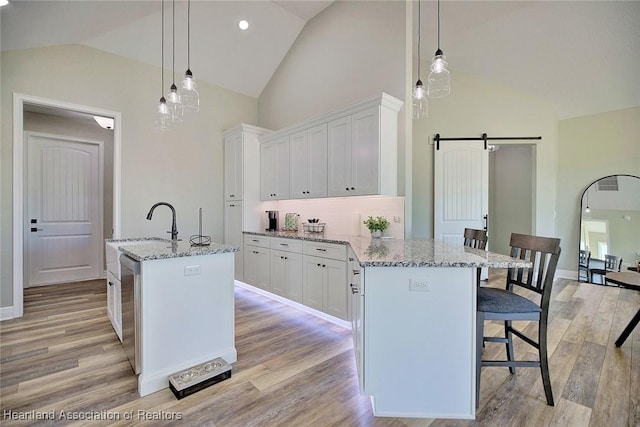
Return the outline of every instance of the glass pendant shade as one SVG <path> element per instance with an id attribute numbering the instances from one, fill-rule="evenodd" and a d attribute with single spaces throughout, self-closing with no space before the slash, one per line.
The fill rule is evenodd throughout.
<path id="1" fill-rule="evenodd" d="M 413 91 L 412 104 L 412 119 L 419 119 L 428 116 L 428 101 L 426 92 L 421 81 L 422 80 L 418 80 Z"/>
<path id="2" fill-rule="evenodd" d="M 170 115 L 172 122 L 182 122 L 183 118 L 183 105 L 178 94 L 176 85 L 174 84 L 171 85 L 170 92 L 167 97 L 167 103 L 168 111 Z"/>
<path id="3" fill-rule="evenodd" d="M 450 73 L 447 68 L 446 58 L 442 51 L 438 49 L 435 54 L 430 68 L 431 72 L 428 77 L 427 93 L 430 98 L 440 98 L 448 96 L 450 93 Z"/>
<path id="4" fill-rule="evenodd" d="M 171 119 L 166 101 L 164 97 L 161 97 L 157 105 L 154 121 L 154 125 L 156 129 L 164 130 L 168 128 L 170 123 Z"/>
<path id="5" fill-rule="evenodd" d="M 196 88 L 196 83 L 191 71 L 188 68 L 182 82 L 182 87 L 179 94 L 183 107 L 184 112 L 199 112 L 199 94 Z"/>

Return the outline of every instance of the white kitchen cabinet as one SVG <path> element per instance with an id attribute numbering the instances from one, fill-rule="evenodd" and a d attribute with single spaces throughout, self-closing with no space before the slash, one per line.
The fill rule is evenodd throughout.
<path id="1" fill-rule="evenodd" d="M 237 132 L 224 138 L 224 193 L 225 201 L 242 200 L 243 168 L 243 133 Z"/>
<path id="2" fill-rule="evenodd" d="M 270 278 L 270 260 L 271 256 L 270 243 L 270 237 L 253 235 L 244 235 L 244 282 L 248 283 L 264 290 L 271 291 Z"/>
<path id="3" fill-rule="evenodd" d="M 243 208 L 243 201 L 239 200 L 240 201 L 229 201 L 225 202 L 224 219 L 225 217 L 224 232 L 224 240 L 225 244 L 242 248 L 243 246 L 242 222 Z M 236 280 L 243 280 L 244 252 L 241 250 L 235 253 L 234 276 Z"/>
<path id="4" fill-rule="evenodd" d="M 364 271 L 359 264 L 355 255 L 349 247 L 348 260 L 348 279 L 349 287 L 348 291 L 349 311 L 349 319 L 351 324 L 353 347 L 358 375 L 360 392 L 364 392 L 364 372 L 363 368 L 364 352 L 364 305 L 364 280 L 362 276 Z"/>
<path id="5" fill-rule="evenodd" d="M 305 198 L 318 198 L 327 196 L 327 123 L 295 133 L 290 136 L 290 198 L 294 199 Z"/>
<path id="6" fill-rule="evenodd" d="M 260 178 L 257 172 L 260 167 L 260 137 L 271 131 L 246 124 L 242 124 L 224 132 L 224 198 L 225 202 L 224 217 L 224 243 L 233 246 L 237 246 L 241 249 L 235 256 L 235 280 L 243 280 L 244 251 L 242 229 L 257 230 L 261 228 L 261 216 L 256 215 L 260 202 Z"/>
<path id="7" fill-rule="evenodd" d="M 303 245 L 304 256 L 303 261 L 303 304 L 344 320 L 348 319 L 347 297 L 346 250 L 345 245 L 305 241 Z"/>
<path id="8" fill-rule="evenodd" d="M 271 249 L 271 275 L 270 279 L 272 292 L 286 298 L 299 303 L 303 302 L 302 296 L 303 292 L 302 284 L 303 280 L 303 258 L 301 253 Z"/>
<path id="9" fill-rule="evenodd" d="M 280 200 L 289 198 L 289 176 L 289 135 L 271 141 L 262 143 L 260 147 L 260 195 L 262 200 Z"/>
<path id="10" fill-rule="evenodd" d="M 111 271 L 107 271 L 107 310 L 108 316 L 119 339 L 122 341 L 122 317 L 121 306 L 122 308 L 121 299 L 121 283 Z"/>

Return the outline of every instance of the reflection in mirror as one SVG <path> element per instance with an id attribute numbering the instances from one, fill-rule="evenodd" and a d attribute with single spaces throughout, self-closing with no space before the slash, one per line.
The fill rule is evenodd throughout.
<path id="1" fill-rule="evenodd" d="M 579 280 L 585 280 L 591 282 L 604 284 L 604 274 L 612 269 L 605 264 L 607 255 L 622 258 L 622 264 L 618 263 L 613 269 L 637 269 L 637 264 L 640 259 L 640 177 L 629 175 L 611 175 L 595 181 L 584 190 L 581 201 L 581 220 L 579 250 L 581 256 L 578 262 Z"/>

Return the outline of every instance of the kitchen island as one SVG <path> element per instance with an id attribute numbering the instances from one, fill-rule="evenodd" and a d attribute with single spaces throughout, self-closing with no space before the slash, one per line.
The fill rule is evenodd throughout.
<path id="1" fill-rule="evenodd" d="M 127 343 L 134 338 L 135 356 L 134 371 L 138 370 L 138 390 L 141 397 L 168 387 L 168 376 L 221 356 L 229 365 L 237 360 L 234 337 L 234 255 L 238 248 L 214 243 L 208 246 L 192 246 L 187 242 L 176 242 L 158 239 L 123 245 L 118 249 L 129 258 L 127 263 L 135 266 L 132 283 L 133 297 L 129 309 L 125 304 L 125 276 L 123 268 L 122 293 L 123 297 L 122 320 L 123 344 L 127 353 Z M 135 324 L 135 328 L 126 328 L 127 319 Z M 117 244 L 119 240 L 109 240 L 107 244 Z"/>
<path id="2" fill-rule="evenodd" d="M 245 235 L 269 236 L 275 241 L 281 238 L 347 245 L 350 264 L 344 284 L 344 291 L 349 299 L 349 314 L 353 330 L 355 354 L 361 391 L 371 397 L 374 414 L 378 416 L 475 419 L 475 332 L 476 310 L 476 268 L 489 268 L 530 267 L 530 263 L 503 255 L 436 240 L 409 240 L 282 232 L 245 232 Z"/>

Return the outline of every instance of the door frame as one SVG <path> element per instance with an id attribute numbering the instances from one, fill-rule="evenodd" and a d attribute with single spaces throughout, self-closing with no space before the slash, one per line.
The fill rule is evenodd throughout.
<path id="1" fill-rule="evenodd" d="M 98 201 L 97 212 L 98 216 L 97 221 L 101 236 L 104 232 L 104 141 L 100 140 L 64 135 L 59 135 L 36 131 L 25 131 L 23 140 L 26 148 L 25 166 L 29 166 L 28 141 L 31 136 L 45 138 L 62 141 L 67 145 L 67 143 L 73 143 L 97 146 L 98 150 L 99 162 L 97 171 L 92 171 L 97 179 L 100 196 Z M 23 261 L 24 259 L 24 250 L 28 245 L 29 234 L 28 227 L 23 227 Z M 31 279 L 28 266 L 25 265 L 23 277 L 24 282 L 30 287 Z M 29 184 L 29 177 L 30 169 L 24 166 L 23 171 L 24 183 Z M 24 200 L 22 205 L 26 208 L 29 208 L 29 194 L 28 190 L 23 193 Z M 104 258 L 104 245 L 100 245 L 98 261 L 98 268 Z M 42 284 L 34 286 L 46 286 L 51 284 Z M 28 216 L 22 220 L 28 221 Z"/>
<path id="2" fill-rule="evenodd" d="M 114 236 L 120 236 L 121 208 L 121 138 L 122 118 L 119 112 L 23 94 L 14 92 L 13 97 L 13 207 L 13 254 L 13 312 L 10 318 L 23 317 L 24 267 L 24 243 L 23 239 L 24 221 L 24 159 L 25 153 L 23 112 L 26 104 L 74 111 L 88 114 L 114 117 L 113 184 L 113 224 Z"/>

